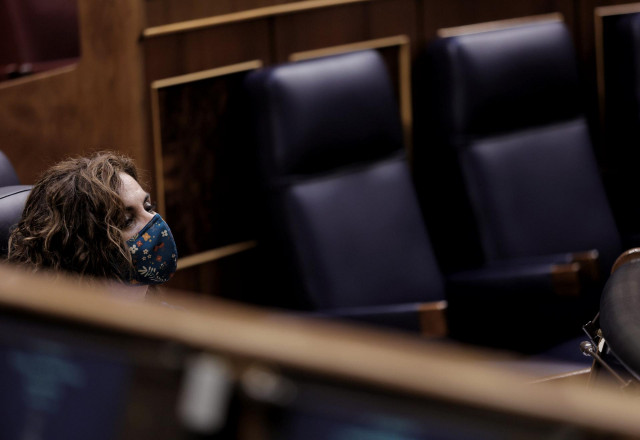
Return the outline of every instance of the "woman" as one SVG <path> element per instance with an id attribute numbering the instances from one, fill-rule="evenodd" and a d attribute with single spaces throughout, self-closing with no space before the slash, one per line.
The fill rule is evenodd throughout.
<path id="1" fill-rule="evenodd" d="M 9 261 L 28 265 L 36 270 L 45 269 L 74 273 L 82 276 L 118 280 L 133 287 L 143 297 L 149 285 L 167 282 L 175 271 L 177 263 L 177 251 L 170 229 L 151 204 L 149 194 L 140 187 L 136 167 L 130 158 L 111 152 L 101 152 L 89 157 L 68 159 L 47 170 L 33 188 L 28 198 L 21 219 L 11 234 L 9 241 Z"/>

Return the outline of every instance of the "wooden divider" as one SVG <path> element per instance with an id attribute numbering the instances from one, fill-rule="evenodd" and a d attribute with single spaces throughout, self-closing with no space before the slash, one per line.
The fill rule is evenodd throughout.
<path id="1" fill-rule="evenodd" d="M 354 326 L 317 321 L 243 306 L 218 300 L 197 298 L 178 292 L 165 292 L 162 298 L 170 307 L 154 302 L 134 302 L 126 300 L 117 286 L 87 286 L 61 276 L 33 275 L 3 264 L 0 268 L 0 315 L 10 317 L 12 313 L 37 322 L 41 321 L 83 332 L 82 328 L 98 328 L 127 337 L 143 337 L 161 341 L 173 341 L 191 349 L 215 354 L 241 370 L 231 376 L 239 378 L 249 366 L 311 375 L 319 381 L 340 381 L 368 389 L 369 393 L 392 392 L 408 402 L 423 399 L 463 408 L 473 408 L 495 414 L 526 418 L 531 423 L 558 423 L 591 433 L 608 433 L 614 438 L 640 437 L 640 425 L 636 422 L 640 404 L 636 396 L 626 395 L 616 389 L 598 388 L 588 389 L 583 385 L 556 382 L 532 384 L 532 376 L 511 368 L 505 368 L 507 358 L 497 353 L 483 352 L 425 342 L 417 338 Z"/>

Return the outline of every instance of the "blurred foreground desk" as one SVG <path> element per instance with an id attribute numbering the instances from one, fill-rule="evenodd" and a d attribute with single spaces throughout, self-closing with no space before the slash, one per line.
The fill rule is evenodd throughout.
<path id="1" fill-rule="evenodd" d="M 191 298 L 173 292 L 163 298 L 174 307 L 152 302 L 137 303 L 118 299 L 111 288 L 86 288 L 68 280 L 26 274 L 4 265 L 0 268 L 0 438 L 17 439 L 249 439 L 381 439 L 552 438 L 556 439 L 611 438 L 640 438 L 640 399 L 607 389 L 589 389 L 570 383 L 531 384 L 531 377 L 495 367 L 479 353 L 459 350 L 402 335 L 308 320 L 251 309 L 224 302 Z"/>

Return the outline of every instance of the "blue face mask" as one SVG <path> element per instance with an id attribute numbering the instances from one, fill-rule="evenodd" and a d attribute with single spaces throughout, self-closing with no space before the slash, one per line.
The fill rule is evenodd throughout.
<path id="1" fill-rule="evenodd" d="M 159 214 L 155 214 L 151 221 L 133 237 L 126 242 L 131 255 L 134 268 L 130 283 L 135 284 L 151 285 L 164 283 L 172 277 L 177 267 L 177 252 L 176 245 L 169 227 Z"/>

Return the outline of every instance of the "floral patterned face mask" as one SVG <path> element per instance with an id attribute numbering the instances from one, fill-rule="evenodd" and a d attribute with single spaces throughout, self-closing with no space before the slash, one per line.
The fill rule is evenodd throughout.
<path id="1" fill-rule="evenodd" d="M 176 245 L 169 227 L 159 214 L 155 214 L 151 221 L 133 237 L 126 242 L 132 257 L 134 272 L 129 282 L 136 285 L 138 284 L 151 285 L 164 283 L 172 277 L 177 267 L 177 252 Z"/>

